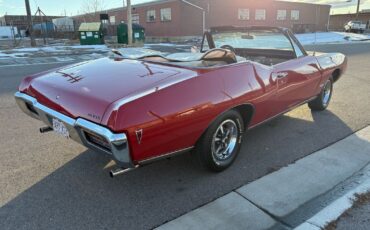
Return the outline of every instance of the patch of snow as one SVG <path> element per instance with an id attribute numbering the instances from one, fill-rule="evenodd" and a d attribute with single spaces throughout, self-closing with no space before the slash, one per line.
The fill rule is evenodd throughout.
<path id="1" fill-rule="evenodd" d="M 147 43 L 143 46 L 148 47 L 157 46 L 172 47 L 189 47 L 189 45 L 181 45 L 173 43 Z"/>
<path id="2" fill-rule="evenodd" d="M 91 49 L 104 50 L 108 49 L 109 48 L 105 45 L 75 45 L 73 46 L 69 46 L 70 48 L 74 48 L 78 49 L 85 48 Z"/>
<path id="3" fill-rule="evenodd" d="M 73 49 L 89 49 L 100 50 L 104 51 L 109 50 L 107 46 L 105 45 L 73 45 L 71 46 L 51 46 L 39 47 L 21 48 L 10 50 L 8 51 L 15 52 L 40 52 L 38 51 L 47 52 L 62 52 L 66 50 Z"/>
<path id="4" fill-rule="evenodd" d="M 302 45 L 320 44 L 331 43 L 347 43 L 355 41 L 360 41 L 369 40 L 370 36 L 368 35 L 351 33 L 341 32 L 320 32 L 316 33 L 298 34 L 296 36 L 299 41 L 300 41 Z"/>
<path id="5" fill-rule="evenodd" d="M 9 54 L 0 52 L 0 58 L 22 58 L 27 56 L 29 54 L 27 53 L 13 53 Z"/>

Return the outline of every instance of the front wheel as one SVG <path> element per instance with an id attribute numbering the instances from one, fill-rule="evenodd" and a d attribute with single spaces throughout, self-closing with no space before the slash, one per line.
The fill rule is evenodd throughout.
<path id="1" fill-rule="evenodd" d="M 230 166 L 235 160 L 240 149 L 244 127 L 243 120 L 241 116 L 238 112 L 234 110 L 230 110 L 222 115 L 216 119 L 203 135 L 199 141 L 196 148 L 196 153 L 198 156 L 202 165 L 209 169 L 209 170 L 219 172 L 224 170 Z"/>
<path id="2" fill-rule="evenodd" d="M 325 84 L 320 94 L 317 98 L 312 101 L 308 103 L 309 108 L 314 111 L 322 111 L 326 109 L 328 107 L 331 100 L 332 95 L 333 91 L 333 80 L 331 77 Z"/>

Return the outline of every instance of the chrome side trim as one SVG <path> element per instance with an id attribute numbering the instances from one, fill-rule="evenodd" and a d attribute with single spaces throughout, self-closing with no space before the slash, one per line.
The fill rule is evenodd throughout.
<path id="1" fill-rule="evenodd" d="M 169 87 L 177 84 L 190 79 L 194 77 L 196 77 L 196 75 L 189 77 L 184 77 L 167 83 L 162 85 L 160 85 L 151 89 L 134 94 L 128 96 L 118 100 L 113 103 L 114 105 L 113 110 L 117 110 L 122 106 L 128 103 L 138 99 L 154 93 L 161 90 L 165 89 Z"/>
<path id="2" fill-rule="evenodd" d="M 174 151 L 163 155 L 157 156 L 143 160 L 138 162 L 139 165 L 143 165 L 152 163 L 156 161 L 170 157 L 176 156 L 189 151 L 193 149 L 195 147 L 193 146 L 191 147 L 190 147 Z"/>
<path id="3" fill-rule="evenodd" d="M 23 112 L 36 119 L 43 121 L 47 126 L 52 127 L 52 119 L 55 118 L 63 122 L 70 134 L 70 138 L 77 142 L 95 150 L 112 156 L 118 165 L 122 167 L 131 168 L 135 167 L 131 159 L 130 155 L 128 142 L 126 134 L 122 133 L 117 134 L 104 127 L 86 120 L 82 118 L 74 119 L 67 116 L 38 103 L 36 99 L 26 94 L 19 92 L 15 93 L 15 98 L 17 103 Z M 110 151 L 102 148 L 95 144 L 88 141 L 84 131 L 88 131 L 92 133 L 100 136 L 108 142 L 110 146 Z M 37 114 L 33 113 L 27 106 L 27 104 L 32 105 Z"/>

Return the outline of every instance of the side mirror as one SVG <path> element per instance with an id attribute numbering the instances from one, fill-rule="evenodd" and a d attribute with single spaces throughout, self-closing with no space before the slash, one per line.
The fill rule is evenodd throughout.
<path id="1" fill-rule="evenodd" d="M 195 46 L 192 46 L 191 49 L 191 53 L 200 53 L 200 51 L 199 47 Z"/>

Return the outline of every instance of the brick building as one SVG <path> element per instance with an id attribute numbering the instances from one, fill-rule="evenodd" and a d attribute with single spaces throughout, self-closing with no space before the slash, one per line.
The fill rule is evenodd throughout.
<path id="1" fill-rule="evenodd" d="M 331 15 L 329 29 L 332 30 L 337 30 L 342 31 L 344 28 L 344 24 L 352 20 L 357 20 L 362 22 L 367 24 L 367 26 L 370 30 L 370 12 L 368 11 L 362 11 L 364 12 L 360 12 L 358 19 L 357 19 L 356 14 L 343 14 Z"/>
<path id="2" fill-rule="evenodd" d="M 196 36 L 202 34 L 203 28 L 208 29 L 213 26 L 234 25 L 238 26 L 257 25 L 266 25 L 286 27 L 291 28 L 298 32 L 305 32 L 318 30 L 323 31 L 327 29 L 330 11 L 330 5 L 323 5 L 304 3 L 269 0 L 262 0 L 258 1 L 252 0 L 186 0 L 157 0 L 147 3 L 139 4 L 133 6 L 132 13 L 133 22 L 140 24 L 146 28 L 146 35 L 153 37 L 165 37 Z M 127 21 L 125 8 L 117 8 L 101 12 L 109 14 L 109 23 L 114 25 L 122 21 Z M 74 17 L 76 24 L 83 22 L 99 21 L 99 13 L 96 14 L 80 15 Z"/>
<path id="3" fill-rule="evenodd" d="M 1 17 L 0 18 L 0 26 L 13 26 L 18 28 L 18 30 L 26 30 L 28 27 L 27 16 L 25 15 L 5 15 Z M 33 25 L 34 24 L 39 24 L 42 22 L 52 22 L 52 19 L 59 18 L 61 17 L 59 16 L 42 16 L 44 17 L 36 16 L 32 16 Z"/>

